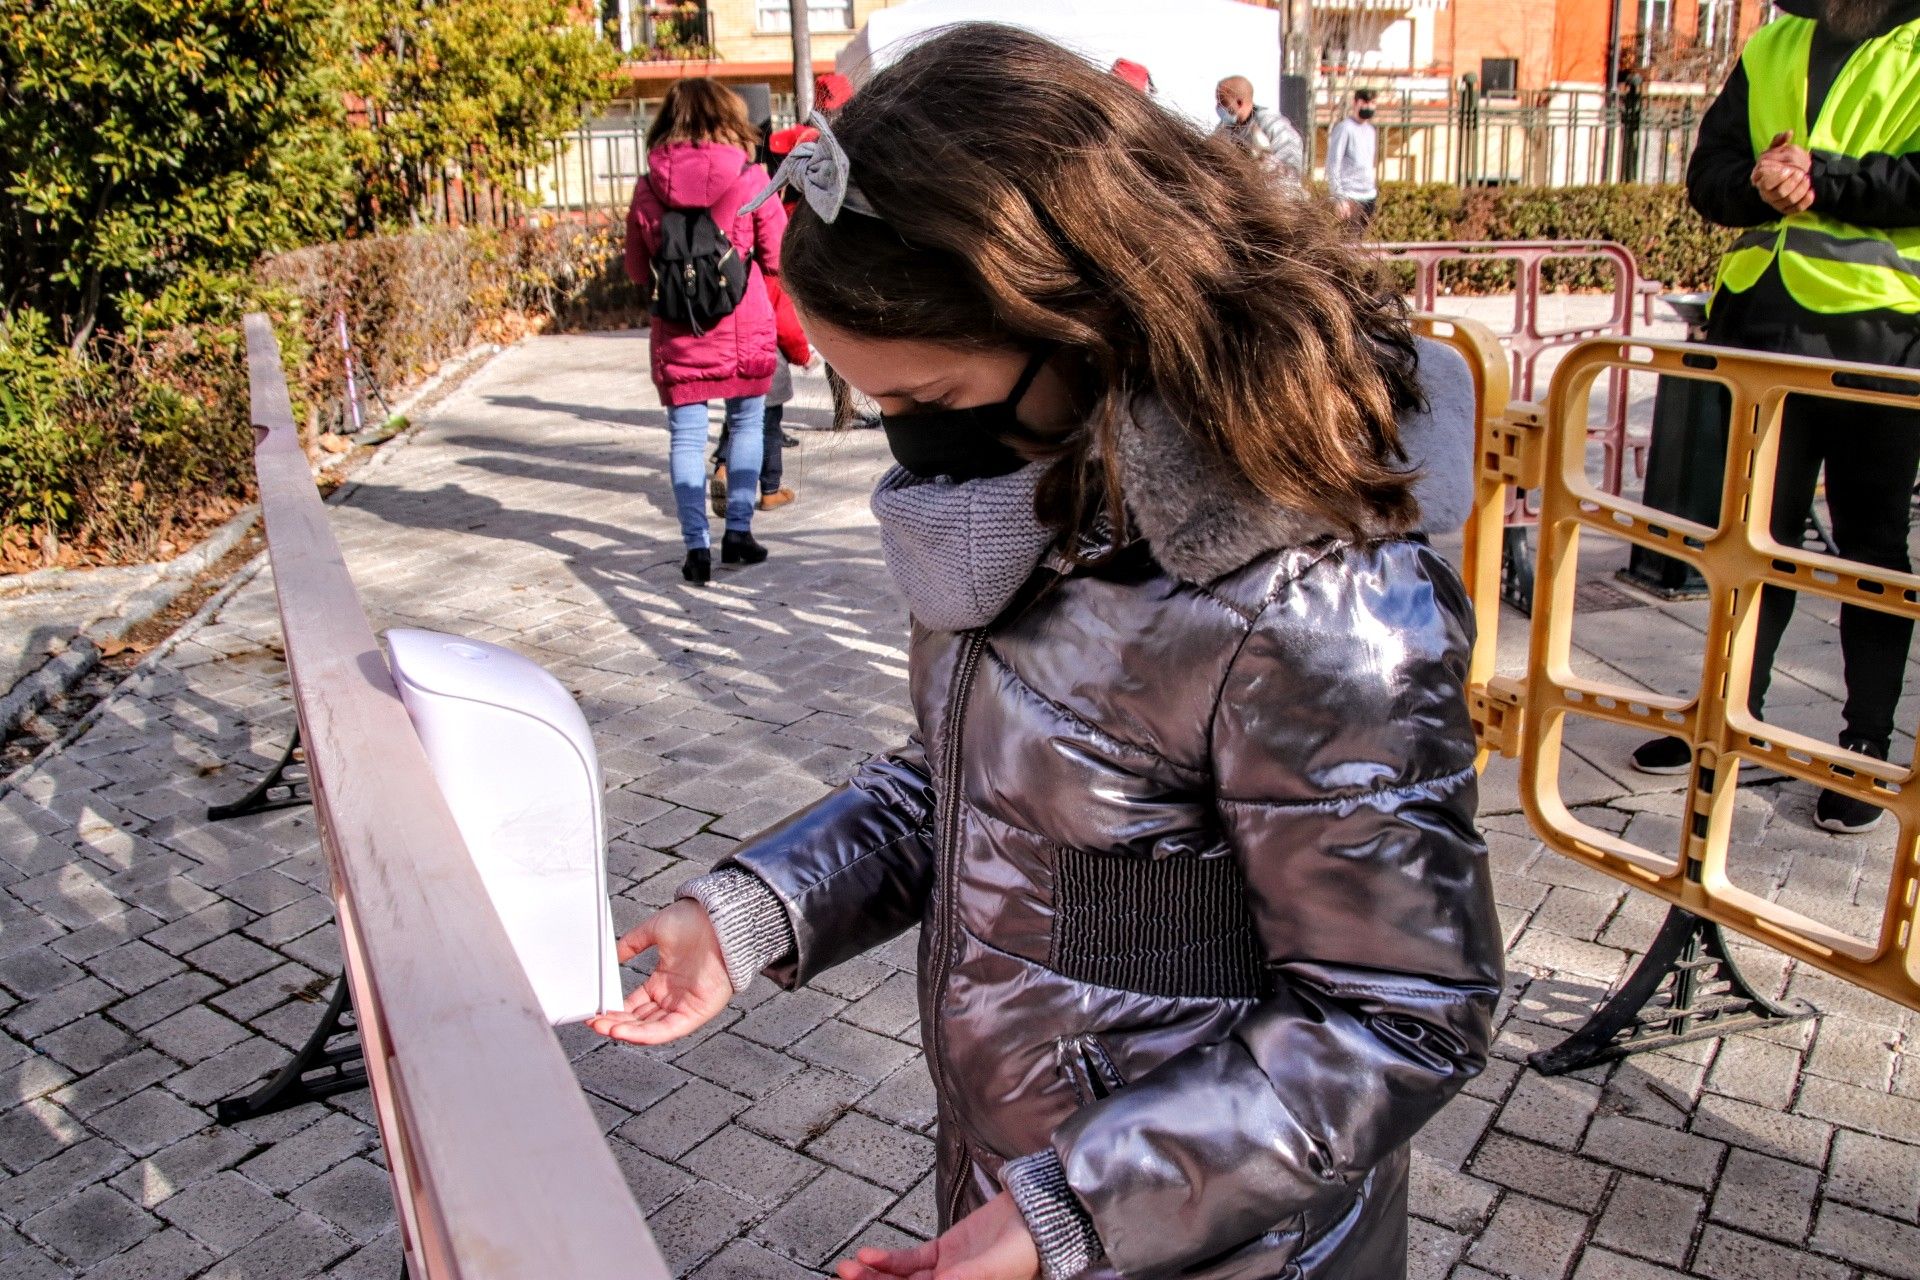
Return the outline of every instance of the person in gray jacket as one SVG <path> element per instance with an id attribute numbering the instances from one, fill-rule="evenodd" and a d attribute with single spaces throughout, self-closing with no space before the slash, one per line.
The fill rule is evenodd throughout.
<path id="1" fill-rule="evenodd" d="M 1216 89 L 1216 111 L 1219 121 L 1216 131 L 1263 160 L 1272 171 L 1291 182 L 1298 183 L 1306 167 L 1304 147 L 1300 134 L 1280 112 L 1255 104 L 1253 86 L 1246 77 L 1234 76 L 1221 80 Z"/>
<path id="2" fill-rule="evenodd" d="M 1464 361 L 1412 336 L 1402 302 L 1322 203 L 1285 194 L 1229 139 L 1210 137 L 1043 37 L 992 24 L 951 27 L 877 74 L 814 149 L 775 175 L 804 192 L 783 246 L 784 278 L 817 347 L 850 384 L 877 400 L 895 460 L 873 497 L 886 562 L 912 613 L 909 686 L 919 731 L 816 804 L 742 845 L 621 941 L 623 959 L 657 948 L 652 973 L 596 1031 L 645 1045 L 691 1033 L 759 972 L 790 988 L 918 926 L 921 1032 L 937 1098 L 937 1238 L 912 1249 L 863 1248 L 837 1265 L 841 1280 L 1161 1280 L 1393 1280 L 1406 1274 L 1408 1141 L 1485 1064 L 1503 971 L 1464 689 L 1474 623 L 1462 582 L 1425 535 L 1452 531 L 1466 512 L 1474 398 Z"/>

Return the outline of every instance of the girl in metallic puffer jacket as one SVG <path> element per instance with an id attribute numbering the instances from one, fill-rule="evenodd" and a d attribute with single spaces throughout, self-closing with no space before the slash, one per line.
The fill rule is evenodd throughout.
<path id="1" fill-rule="evenodd" d="M 1464 691 L 1472 618 L 1459 578 L 1423 535 L 1459 524 L 1470 462 L 1473 399 L 1461 361 L 1412 337 L 1401 303 L 1321 203 L 1270 184 L 1253 161 L 1045 39 L 1005 27 L 964 24 L 918 46 L 873 78 L 824 135 L 777 174 L 805 197 L 784 238 L 785 280 L 818 347 L 847 382 L 878 401 L 896 460 L 873 499 L 889 566 L 913 613 L 910 686 L 920 732 L 825 799 L 740 848 L 622 942 L 623 957 L 658 948 L 653 974 L 598 1031 L 639 1044 L 672 1040 L 709 1020 L 759 970 L 788 988 L 919 925 L 921 1026 L 938 1101 L 938 1238 L 912 1250 L 864 1249 L 838 1266 L 844 1280 L 1032 1280 L 1033 1276 L 1390 1279 L 1406 1273 L 1408 1140 L 1484 1064 L 1502 972 Z"/>

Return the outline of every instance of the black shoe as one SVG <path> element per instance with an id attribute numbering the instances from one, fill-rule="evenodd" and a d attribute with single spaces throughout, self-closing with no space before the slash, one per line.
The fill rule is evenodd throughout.
<path id="1" fill-rule="evenodd" d="M 790 433 L 782 432 L 782 439 L 783 448 L 791 449 L 799 447 L 801 442 L 798 437 Z"/>
<path id="2" fill-rule="evenodd" d="M 1886 814 L 1883 809 L 1849 794 L 1823 789 L 1815 804 L 1815 824 L 1827 831 L 1844 834 L 1858 834 L 1872 829 L 1878 825 Z M 1843 737 L 1840 744 L 1844 749 L 1879 760 L 1888 758 L 1888 744 Z"/>
<path id="3" fill-rule="evenodd" d="M 1684 775 L 1691 769 L 1693 762 L 1692 748 L 1684 739 L 1673 736 L 1664 736 L 1643 742 L 1631 755 L 1632 766 L 1639 772 L 1659 776 Z"/>
<path id="4" fill-rule="evenodd" d="M 768 558 L 769 550 L 754 539 L 751 533 L 729 530 L 723 536 L 721 554 L 722 564 L 759 564 Z"/>
<path id="5" fill-rule="evenodd" d="M 696 548 L 688 551 L 682 570 L 685 580 L 695 585 L 706 586 L 710 584 L 712 570 L 711 553 L 708 548 Z"/>

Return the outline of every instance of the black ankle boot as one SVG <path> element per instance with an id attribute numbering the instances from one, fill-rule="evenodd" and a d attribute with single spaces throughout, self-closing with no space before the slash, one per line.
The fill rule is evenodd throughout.
<path id="1" fill-rule="evenodd" d="M 696 548 L 688 551 L 682 570 L 685 580 L 695 585 L 704 586 L 709 585 L 712 571 L 711 552 L 706 548 Z"/>
<path id="2" fill-rule="evenodd" d="M 734 531 L 730 530 L 724 533 L 721 549 L 722 564 L 758 564 L 766 560 L 769 554 L 767 548 L 757 542 L 750 532 Z"/>

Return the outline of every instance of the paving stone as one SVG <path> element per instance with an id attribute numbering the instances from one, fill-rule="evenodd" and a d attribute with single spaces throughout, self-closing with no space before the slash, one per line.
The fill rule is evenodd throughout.
<path id="1" fill-rule="evenodd" d="M 812 1266 L 820 1266 L 835 1258 L 849 1241 L 887 1208 L 892 1197 L 886 1190 L 837 1170 L 828 1170 L 799 1193 L 791 1197 L 755 1230 L 755 1236 L 781 1254 Z"/>
<path id="2" fill-rule="evenodd" d="M 222 1172 L 190 1186 L 155 1207 L 158 1215 L 219 1253 L 230 1254 L 293 1215 L 294 1208 L 236 1172 Z"/>
<path id="3" fill-rule="evenodd" d="M 677 1195 L 693 1182 L 693 1175 L 666 1163 L 617 1138 L 613 1138 L 608 1143 L 642 1214 L 651 1215 L 654 1210 Z"/>
<path id="4" fill-rule="evenodd" d="M 884 1121 L 924 1132 L 930 1130 L 935 1120 L 936 1101 L 931 1079 L 922 1060 L 914 1059 L 903 1066 L 859 1102 L 860 1109 Z"/>
<path id="5" fill-rule="evenodd" d="M 251 1153 L 256 1144 L 228 1127 L 217 1126 L 188 1137 L 132 1165 L 110 1179 L 110 1185 L 144 1208 L 153 1208 L 188 1187 L 231 1166 Z"/>
<path id="6" fill-rule="evenodd" d="M 95 1263 L 127 1249 L 158 1229 L 158 1225 L 150 1215 L 104 1185 L 95 1185 L 27 1219 L 21 1227 L 24 1233 L 55 1253 L 82 1265 Z"/>
<path id="7" fill-rule="evenodd" d="M 29 999 L 47 995 L 86 976 L 82 969 L 48 950 L 35 948 L 0 956 L 0 984 L 20 998 Z"/>
<path id="8" fill-rule="evenodd" d="M 1547 1077 L 1529 1073 L 1521 1078 L 1499 1116 L 1498 1127 L 1510 1133 L 1552 1146 L 1570 1150 L 1577 1147 L 1602 1093 L 1599 1088 L 1587 1082 L 1566 1077 Z"/>
<path id="9" fill-rule="evenodd" d="M 137 1156 L 148 1155 L 210 1125 L 209 1117 L 160 1088 L 149 1088 L 90 1117 L 88 1122 L 93 1129 Z"/>
<path id="10" fill-rule="evenodd" d="M 1715 1095 L 1707 1095 L 1693 1117 L 1692 1130 L 1701 1137 L 1816 1167 L 1824 1165 L 1834 1132 L 1832 1124 L 1810 1118 L 1775 1111 Z"/>
<path id="11" fill-rule="evenodd" d="M 1707 1087 L 1718 1093 L 1777 1110 L 1784 1110 L 1793 1101 L 1802 1055 L 1790 1048 L 1751 1037 L 1735 1035 L 1723 1039 L 1707 1081 Z"/>
<path id="12" fill-rule="evenodd" d="M 1475 1176 L 1560 1205 L 1588 1212 L 1595 1211 L 1606 1196 L 1612 1174 L 1607 1168 L 1557 1150 L 1495 1133 L 1480 1147 L 1468 1169 Z"/>
<path id="13" fill-rule="evenodd" d="M 1573 1280 L 1685 1280 L 1684 1274 L 1666 1267 L 1596 1248 L 1589 1248 L 1582 1253 Z"/>
<path id="14" fill-rule="evenodd" d="M 1466 1237 L 1414 1218 L 1409 1224 L 1409 1263 L 1407 1280 L 1445 1280 L 1468 1243 Z"/>
<path id="15" fill-rule="evenodd" d="M 22 1171 L 80 1140 L 87 1130 L 76 1118 L 54 1103 L 45 1099 L 33 1099 L 10 1111 L 0 1114 L 0 1166 L 12 1172 Z"/>
<path id="16" fill-rule="evenodd" d="M 180 1230 L 168 1229 L 149 1236 L 127 1252 L 116 1256 L 87 1271 L 83 1280 L 184 1280 L 200 1272 L 215 1260 L 215 1254 Z"/>
<path id="17" fill-rule="evenodd" d="M 825 1022 L 845 1007 L 844 1002 L 823 993 L 801 989 L 784 998 L 763 1003 L 733 1026 L 733 1033 L 771 1048 L 782 1048 L 790 1045 Z"/>
<path id="18" fill-rule="evenodd" d="M 95 978 L 85 977 L 47 995 L 27 1000 L 3 1019 L 6 1030 L 22 1039 L 33 1040 L 83 1017 L 97 1012 L 119 997 L 119 992 Z"/>
<path id="19" fill-rule="evenodd" d="M 1692 1266 L 1696 1274 L 1718 1280 L 1848 1280 L 1850 1268 L 1814 1256 L 1801 1250 L 1777 1244 L 1710 1224 L 1702 1232 Z"/>
<path id="20" fill-rule="evenodd" d="M 813 1065 L 827 1067 L 875 1084 L 881 1081 L 914 1055 L 914 1049 L 897 1041 L 836 1021 L 830 1021 L 801 1039 L 790 1048 L 794 1056 Z"/>
<path id="21" fill-rule="evenodd" d="M 1415 1136 L 1414 1145 L 1443 1164 L 1461 1166 L 1479 1143 L 1496 1113 L 1495 1105 L 1482 1099 L 1458 1095 Z"/>
<path id="22" fill-rule="evenodd" d="M 377 1143 L 377 1133 L 352 1117 L 330 1111 L 311 1125 L 277 1141 L 241 1166 L 240 1171 L 247 1177 L 272 1191 L 284 1193 L 303 1185 L 346 1160 L 367 1151 Z"/>
<path id="23" fill-rule="evenodd" d="M 1592 1237 L 1594 1243 L 1664 1264 L 1683 1265 L 1689 1251 L 1694 1230 L 1706 1203 L 1700 1192 L 1625 1173 L 1618 1179 Z"/>
<path id="24" fill-rule="evenodd" d="M 80 1189 L 105 1178 L 127 1165 L 131 1159 L 111 1143 L 95 1138 L 86 1138 L 24 1172 L 0 1181 L 0 1217 L 17 1222 L 65 1200 Z"/>
<path id="25" fill-rule="evenodd" d="M 1559 1280 L 1567 1274 L 1577 1253 L 1585 1222 L 1583 1215 L 1511 1192 L 1502 1199 L 1492 1219 L 1469 1250 L 1468 1257 L 1477 1266 L 1496 1273 L 1524 1276 L 1532 1280 Z"/>
<path id="26" fill-rule="evenodd" d="M 679 1069 L 628 1046 L 611 1043 L 588 1055 L 575 1064 L 582 1087 L 631 1111 L 643 1111 L 665 1097 L 687 1078 Z"/>
<path id="27" fill-rule="evenodd" d="M 619 1127 L 618 1134 L 643 1150 L 666 1159 L 677 1159 L 724 1126 L 749 1105 L 748 1099 L 696 1078 Z"/>
<path id="28" fill-rule="evenodd" d="M 1624 1116 L 1601 1116 L 1595 1120 L 1582 1147 L 1583 1153 L 1618 1167 L 1694 1187 L 1711 1186 L 1725 1150 L 1722 1144 Z"/>
<path id="29" fill-rule="evenodd" d="M 1841 1129 L 1835 1135 L 1824 1191 L 1827 1198 L 1883 1215 L 1913 1221 L 1920 1206 L 1920 1147 Z"/>
<path id="30" fill-rule="evenodd" d="M 143 990 L 179 973 L 186 967 L 179 960 L 140 938 L 116 946 L 88 960 L 85 965 L 88 971 L 123 992 L 130 994 Z"/>
<path id="31" fill-rule="evenodd" d="M 139 1050 L 139 1044 L 134 1038 L 97 1013 L 70 1023 L 59 1030 L 38 1038 L 35 1045 L 39 1051 L 79 1073 L 93 1072 Z"/>
<path id="32" fill-rule="evenodd" d="M 247 1030 L 203 1005 L 193 1005 L 147 1028 L 142 1034 L 144 1039 L 176 1060 L 189 1065 L 196 1064 L 249 1037 Z"/>
<path id="33" fill-rule="evenodd" d="M 885 1214 L 886 1221 L 922 1238 L 930 1238 L 937 1232 L 938 1208 L 936 1201 L 936 1178 L 930 1174 L 918 1183 L 912 1191 L 901 1197 Z M 1427 1225 L 1416 1220 L 1414 1225 L 1422 1227 Z"/>
<path id="34" fill-rule="evenodd" d="M 394 1206 L 390 1179 L 385 1171 L 364 1159 L 356 1157 L 349 1159 L 296 1190 L 289 1199 L 324 1220 L 355 1242 L 363 1244 L 375 1238 L 394 1223 Z"/>
<path id="35" fill-rule="evenodd" d="M 736 1240 L 690 1274 L 692 1280 L 805 1280 L 818 1274 L 777 1255 L 750 1241 Z"/>
<path id="36" fill-rule="evenodd" d="M 679 1162 L 703 1178 L 731 1188 L 753 1198 L 771 1204 L 781 1203 L 796 1189 L 821 1171 L 817 1163 L 736 1125 L 729 1125 L 693 1150 Z"/>
<path id="37" fill-rule="evenodd" d="M 1822 1207 L 1811 1243 L 1814 1250 L 1865 1265 L 1875 1271 L 1904 1280 L 1920 1280 L 1920 1227 L 1865 1212 L 1847 1205 L 1829 1202 Z"/>
<path id="38" fill-rule="evenodd" d="M 200 1001 L 221 988 L 218 981 L 204 974 L 190 972 L 175 976 L 112 1006 L 108 1012 L 115 1021 L 131 1030 L 139 1031 Z"/>
<path id="39" fill-rule="evenodd" d="M 229 985 L 237 984 L 265 972 L 281 962 L 276 953 L 238 934 L 228 934 L 186 954 L 184 959 L 195 967 L 213 975 Z"/>
<path id="40" fill-rule="evenodd" d="M 759 1099 L 800 1070 L 800 1064 L 787 1056 L 728 1033 L 720 1033 L 675 1060 L 675 1065 L 736 1093 Z"/>
<path id="41" fill-rule="evenodd" d="M 352 1245 L 323 1222 L 309 1214 L 300 1213 L 287 1220 L 233 1254 L 226 1257 L 205 1273 L 203 1280 L 257 1280 L 262 1277 L 315 1276 L 351 1250 Z"/>
<path id="42" fill-rule="evenodd" d="M 1820 1181 L 1818 1170 L 1737 1149 L 1731 1151 L 1715 1191 L 1711 1213 L 1714 1220 L 1741 1230 L 1795 1244 L 1805 1239 Z"/>
<path id="43" fill-rule="evenodd" d="M 201 1106 L 209 1106 L 223 1098 L 249 1092 L 277 1072 L 288 1059 L 288 1051 L 281 1046 L 260 1037 L 244 1041 L 189 1069 L 172 1076 L 168 1081 L 168 1088 L 190 1103 Z"/>
<path id="44" fill-rule="evenodd" d="M 1411 1156 L 1409 1201 L 1412 1212 L 1439 1225 L 1465 1232 L 1477 1232 L 1485 1222 L 1499 1194 L 1499 1188 L 1436 1162 L 1415 1151 Z"/>
<path id="45" fill-rule="evenodd" d="M 649 1217 L 648 1225 L 666 1262 L 678 1274 L 713 1254 L 735 1238 L 757 1214 L 753 1206 L 734 1191 L 710 1182 L 697 1181 Z"/>

